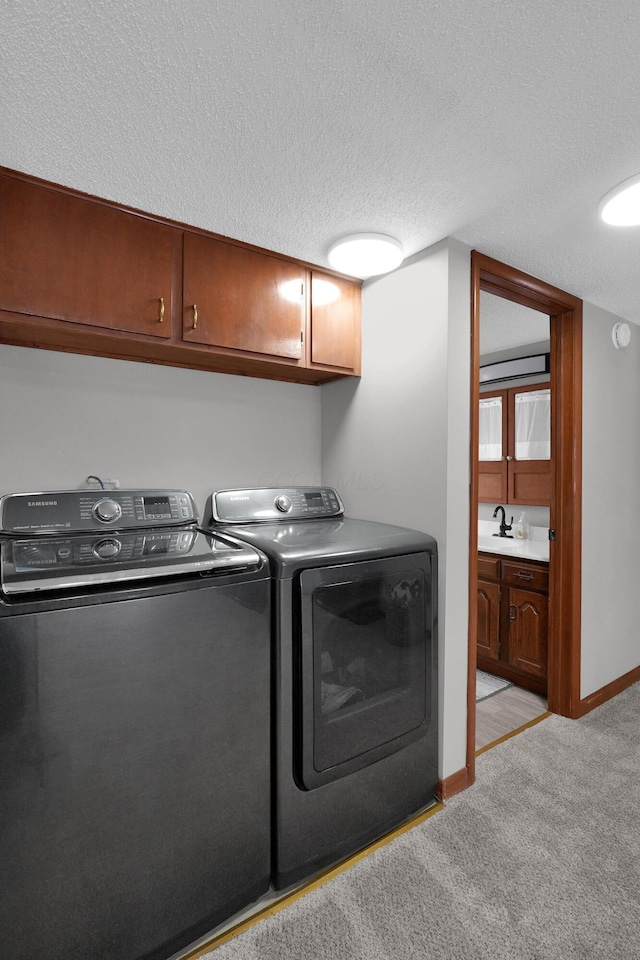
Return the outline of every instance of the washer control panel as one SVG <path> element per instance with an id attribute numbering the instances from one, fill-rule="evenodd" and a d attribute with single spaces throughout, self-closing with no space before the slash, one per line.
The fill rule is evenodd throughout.
<path id="1" fill-rule="evenodd" d="M 104 529 L 141 529 L 158 526 L 183 525 L 196 522 L 198 518 L 194 500 L 187 491 L 179 490 L 137 490 L 92 491 L 82 490 L 45 493 L 13 494 L 0 498 L 0 532 L 39 535 L 66 532 L 86 532 Z"/>
<path id="2" fill-rule="evenodd" d="M 16 540 L 13 544 L 13 562 L 17 571 L 34 570 L 67 569 L 94 564 L 98 561 L 138 561 L 142 563 L 146 557 L 158 557 L 189 553 L 198 535 L 194 529 L 182 530 L 166 530 L 143 533 L 128 532 L 117 536 L 73 537 L 65 540 L 55 537 L 48 537 L 42 540 Z"/>
<path id="3" fill-rule="evenodd" d="M 256 488 L 219 491 L 210 495 L 205 515 L 205 524 L 255 522 L 325 518 L 341 516 L 345 510 L 336 490 L 328 487 L 292 487 L 290 488 Z"/>
<path id="4" fill-rule="evenodd" d="M 30 570 L 70 569 L 88 565 L 95 565 L 97 561 L 146 562 L 146 558 L 186 554 L 192 549 L 198 535 L 194 528 L 177 530 L 155 531 L 143 533 L 128 532 L 115 536 L 77 536 L 65 539 L 56 538 L 17 540 L 12 543 L 12 556 L 15 569 L 19 572 Z"/>

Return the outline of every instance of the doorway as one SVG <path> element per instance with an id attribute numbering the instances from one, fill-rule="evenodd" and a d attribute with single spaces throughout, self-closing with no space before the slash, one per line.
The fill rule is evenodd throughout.
<path id="1" fill-rule="evenodd" d="M 478 467 L 480 375 L 480 329 L 481 291 L 548 315 L 550 324 L 551 390 L 551 443 L 549 577 L 548 698 L 549 711 L 570 717 L 576 716 L 580 697 L 580 559 L 581 537 L 581 438 L 582 300 L 509 266 L 473 251 L 471 261 L 471 444 L 469 610 L 469 663 L 467 717 L 467 750 L 466 765 L 468 785 L 475 781 L 476 668 L 478 551 Z"/>
<path id="2" fill-rule="evenodd" d="M 475 754 L 547 712 L 548 569 L 550 514 L 550 318 L 545 314 L 481 290 L 480 301 L 480 376 L 478 518 L 478 540 L 476 718 Z M 503 536 L 499 536 L 499 514 L 504 510 Z"/>

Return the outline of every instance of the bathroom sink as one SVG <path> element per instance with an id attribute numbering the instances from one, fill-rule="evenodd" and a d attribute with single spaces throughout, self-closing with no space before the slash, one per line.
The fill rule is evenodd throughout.
<path id="1" fill-rule="evenodd" d="M 548 541 L 519 540 L 483 534 L 478 534 L 478 549 L 481 551 L 517 557 L 548 561 L 549 557 L 549 546 Z"/>
<path id="2" fill-rule="evenodd" d="M 523 547 L 522 541 L 517 541 L 513 538 L 506 538 L 488 535 L 478 535 L 478 549 L 491 550 L 495 552 L 516 552 Z"/>

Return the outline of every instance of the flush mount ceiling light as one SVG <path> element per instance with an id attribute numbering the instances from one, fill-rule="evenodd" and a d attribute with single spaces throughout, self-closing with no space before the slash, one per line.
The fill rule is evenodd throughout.
<path id="1" fill-rule="evenodd" d="M 613 189 L 604 197 L 599 206 L 599 212 L 603 221 L 608 224 L 618 226 L 629 226 L 640 225 L 640 174 L 625 181 Z"/>
<path id="2" fill-rule="evenodd" d="M 372 233 L 361 233 L 342 238 L 331 246 L 328 253 L 328 259 L 332 269 L 364 279 L 391 271 L 401 264 L 404 256 L 401 244 L 390 236 Z"/>

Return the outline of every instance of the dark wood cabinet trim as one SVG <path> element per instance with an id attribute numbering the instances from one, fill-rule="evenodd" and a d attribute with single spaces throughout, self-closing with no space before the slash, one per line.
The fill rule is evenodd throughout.
<path id="1" fill-rule="evenodd" d="M 294 361 L 269 358 L 199 345 L 192 346 L 179 341 L 155 342 L 151 339 L 115 331 L 102 331 L 75 323 L 64 324 L 59 321 L 8 313 L 0 310 L 0 342 L 17 346 L 171 366 L 312 385 L 318 385 L 345 377 L 341 372 L 305 368 Z"/>

